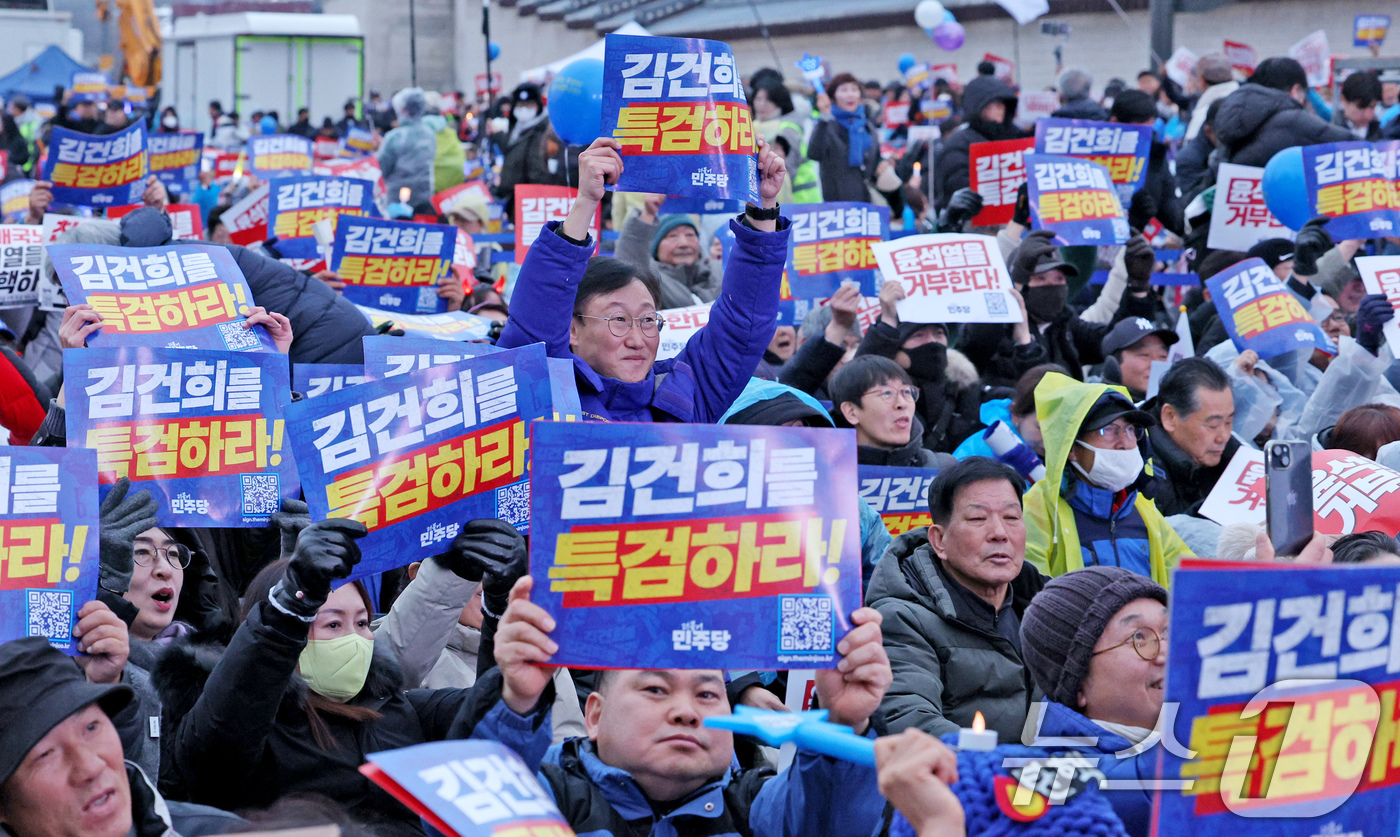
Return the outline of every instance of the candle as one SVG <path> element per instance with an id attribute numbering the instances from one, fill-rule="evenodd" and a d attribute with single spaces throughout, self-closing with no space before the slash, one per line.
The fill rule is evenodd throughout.
<path id="1" fill-rule="evenodd" d="M 916 175 L 921 171 L 921 163 L 916 161 L 913 165 L 913 170 Z"/>
<path id="2" fill-rule="evenodd" d="M 980 711 L 975 713 L 971 728 L 963 728 L 959 730 L 958 739 L 958 749 L 962 750 L 986 752 L 992 751 L 998 744 L 998 733 L 993 730 L 987 730 L 984 717 Z"/>
<path id="3" fill-rule="evenodd" d="M 399 202 L 406 204 L 411 193 L 411 188 L 406 186 L 400 188 L 399 193 Z"/>

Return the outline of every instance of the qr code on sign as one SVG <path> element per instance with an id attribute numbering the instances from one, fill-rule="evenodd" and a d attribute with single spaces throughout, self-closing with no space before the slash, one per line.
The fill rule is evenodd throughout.
<path id="1" fill-rule="evenodd" d="M 496 517 L 516 527 L 524 533 L 530 518 L 530 485 L 528 481 L 523 481 L 518 483 L 498 488 L 496 494 Z"/>
<path id="2" fill-rule="evenodd" d="M 985 292 L 984 295 L 989 315 L 1004 315 L 1008 313 L 1006 302 L 1006 295 L 1002 292 Z"/>
<path id="3" fill-rule="evenodd" d="M 230 351 L 258 350 L 261 346 L 257 333 L 253 328 L 244 328 L 243 321 L 219 323 L 218 328 L 225 344 Z"/>
<path id="4" fill-rule="evenodd" d="M 834 614 L 831 598 L 824 596 L 785 596 L 780 599 L 780 652 L 801 652 L 828 653 L 834 650 Z"/>
<path id="5" fill-rule="evenodd" d="M 243 474 L 241 478 L 242 512 L 245 515 L 261 516 L 276 513 L 280 508 L 279 474 Z"/>
<path id="6" fill-rule="evenodd" d="M 72 641 L 73 603 L 74 594 L 72 590 L 32 590 L 26 590 L 26 619 L 28 636 L 43 636 L 52 642 L 63 643 Z"/>
<path id="7" fill-rule="evenodd" d="M 436 287 L 423 287 L 418 290 L 418 295 L 416 307 L 419 312 L 426 313 L 436 313 L 439 300 L 437 293 Z"/>

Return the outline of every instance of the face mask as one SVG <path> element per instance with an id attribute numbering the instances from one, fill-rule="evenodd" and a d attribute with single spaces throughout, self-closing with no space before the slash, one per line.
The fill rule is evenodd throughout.
<path id="1" fill-rule="evenodd" d="M 178 127 L 178 118 L 172 115 L 168 115 L 162 119 L 162 125 L 167 128 L 174 129 Z"/>
<path id="2" fill-rule="evenodd" d="M 359 693 L 367 678 L 373 654 L 373 641 L 354 632 L 331 640 L 309 640 L 299 659 L 299 670 L 302 677 L 313 691 L 335 701 L 346 702 Z"/>
<path id="3" fill-rule="evenodd" d="M 1134 483 L 1142 472 L 1144 463 L 1139 449 L 1135 447 L 1125 450 L 1096 448 L 1076 439 L 1077 444 L 1093 451 L 1094 455 L 1093 465 L 1087 473 L 1076 463 L 1071 463 L 1076 470 L 1089 482 L 1095 486 L 1116 492 Z"/>
<path id="4" fill-rule="evenodd" d="M 910 359 L 909 373 L 914 379 L 924 381 L 940 381 L 946 376 L 947 358 L 947 347 L 939 343 L 932 342 L 904 351 Z"/>
<path id="5" fill-rule="evenodd" d="M 517 122 L 527 122 L 535 118 L 538 114 L 538 110 L 533 107 L 516 107 L 514 112 Z"/>
<path id="6" fill-rule="evenodd" d="M 559 160 L 552 157 L 546 161 L 547 169 L 551 175 L 557 174 L 559 166 Z"/>
<path id="7" fill-rule="evenodd" d="M 1023 294 L 1028 314 L 1037 321 L 1041 323 L 1049 323 L 1054 321 L 1064 309 L 1066 304 L 1068 289 L 1067 285 L 1045 285 L 1034 287 L 1027 287 Z"/>

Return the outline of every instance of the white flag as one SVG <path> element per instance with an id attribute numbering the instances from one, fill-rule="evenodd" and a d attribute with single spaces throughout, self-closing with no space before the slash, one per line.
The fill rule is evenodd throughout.
<path id="1" fill-rule="evenodd" d="M 997 3 L 1021 25 L 1028 23 L 1049 12 L 1048 0 L 996 0 Z"/>
<path id="2" fill-rule="evenodd" d="M 1173 363 L 1178 360 L 1195 356 L 1191 332 L 1187 314 L 1183 306 L 1177 319 L 1175 330 L 1179 338 L 1177 342 L 1169 348 L 1167 363 Z"/>

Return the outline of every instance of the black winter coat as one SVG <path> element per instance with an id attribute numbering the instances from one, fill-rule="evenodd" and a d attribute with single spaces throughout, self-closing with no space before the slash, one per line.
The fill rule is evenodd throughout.
<path id="1" fill-rule="evenodd" d="M 1175 442 L 1161 426 L 1154 426 L 1148 432 L 1154 470 L 1155 491 L 1153 499 L 1159 511 L 1165 516 L 1180 514 L 1195 515 L 1227 467 L 1241 443 L 1232 436 L 1228 441 L 1219 463 L 1212 467 L 1200 466 L 1184 451 Z"/>
<path id="2" fill-rule="evenodd" d="M 1223 161 L 1262 168 L 1279 151 L 1291 147 L 1352 140 L 1354 136 L 1346 129 L 1329 123 L 1307 110 L 1286 92 L 1247 82 L 1222 100 L 1214 125 L 1215 133 L 1224 150 Z"/>
<path id="3" fill-rule="evenodd" d="M 1018 100 L 1015 91 L 1003 81 L 989 76 L 980 76 L 966 85 L 961 106 L 969 122 L 949 134 L 938 151 L 934 162 L 935 209 L 939 211 L 945 208 L 953 193 L 970 185 L 969 148 L 974 143 L 989 141 L 988 137 L 971 126 L 973 122 L 978 121 L 981 113 L 988 104 L 1000 100 L 1006 104 L 1004 121 L 1006 136 L 1001 139 L 1015 138 L 1020 136 L 1013 123 Z"/>
<path id="4" fill-rule="evenodd" d="M 807 157 L 819 164 L 823 201 L 848 201 L 869 202 L 871 198 L 869 188 L 873 188 L 876 169 L 880 161 L 879 137 L 878 126 L 868 121 L 867 131 L 872 140 L 865 153 L 860 168 L 853 168 L 848 161 L 850 146 L 849 131 L 833 119 L 824 119 L 817 123 L 808 142 Z"/>
<path id="5" fill-rule="evenodd" d="M 1146 180 L 1142 188 L 1154 199 L 1157 209 L 1155 216 L 1166 229 L 1179 236 L 1185 234 L 1184 211 L 1182 200 L 1177 194 L 1178 180 L 1172 173 L 1168 164 L 1168 150 L 1165 144 L 1152 140 L 1148 163 Z"/>
<path id="6" fill-rule="evenodd" d="M 1202 131 L 1195 137 L 1183 144 L 1176 156 L 1176 182 L 1182 194 L 1182 200 L 1188 202 L 1201 189 L 1195 188 L 1209 170 L 1209 158 L 1215 147 Z"/>
<path id="7" fill-rule="evenodd" d="M 1061 107 L 1052 113 L 1052 118 L 1068 118 L 1106 121 L 1110 118 L 1108 113 L 1098 102 L 1086 97 L 1063 103 Z"/>

